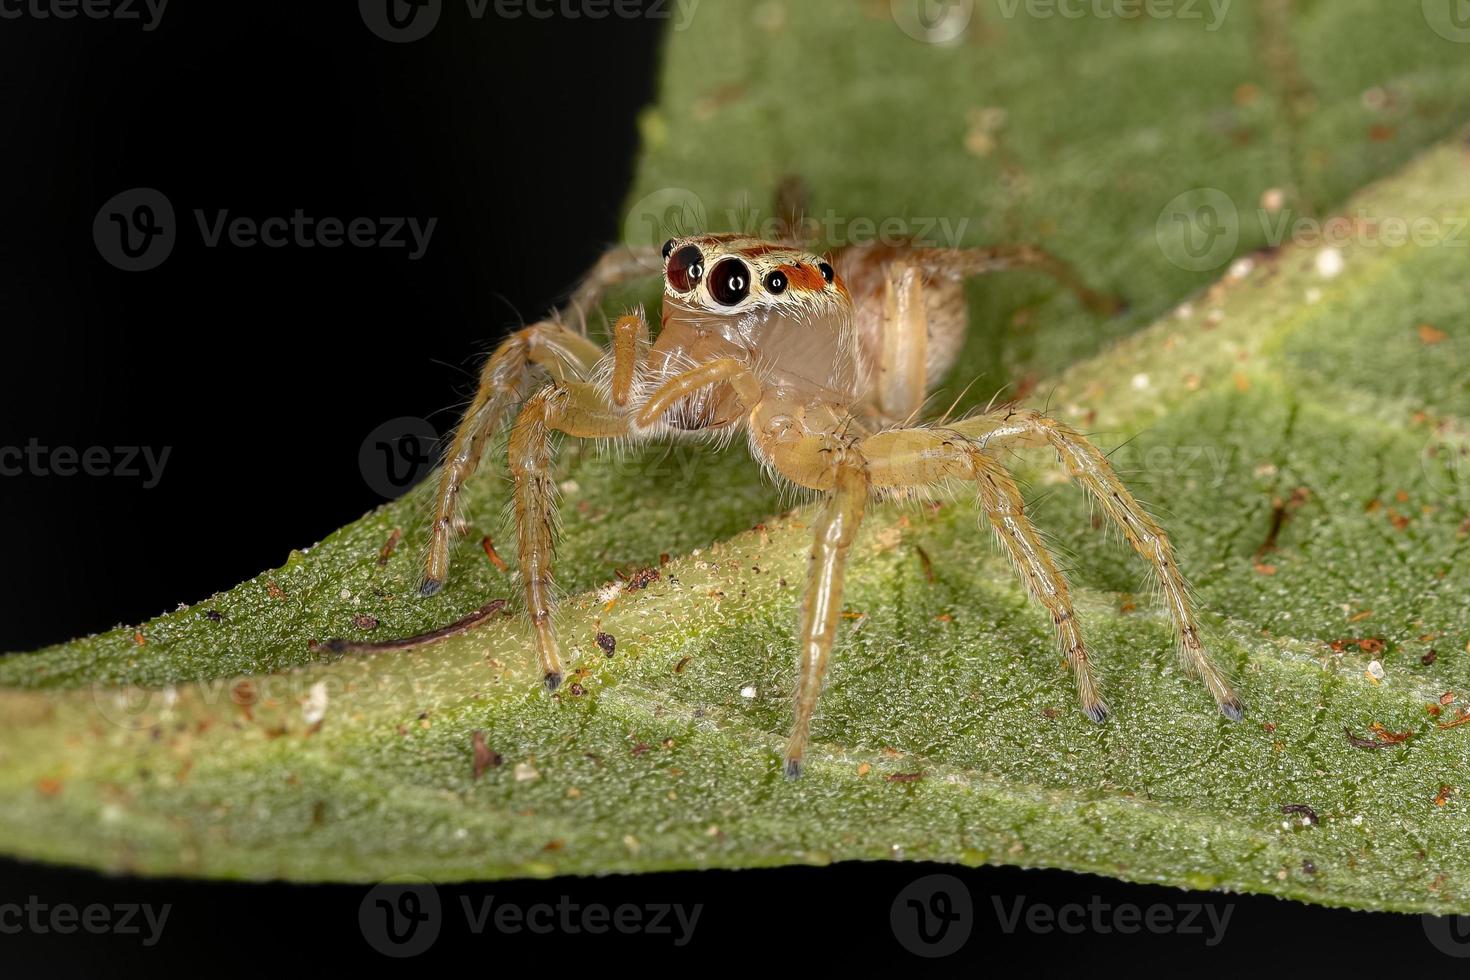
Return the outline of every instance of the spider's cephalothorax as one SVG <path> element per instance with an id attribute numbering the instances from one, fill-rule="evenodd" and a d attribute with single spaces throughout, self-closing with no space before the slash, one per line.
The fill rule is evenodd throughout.
<path id="1" fill-rule="evenodd" d="M 594 271 L 576 297 L 585 310 L 613 283 L 643 275 L 646 262 L 661 261 L 665 288 L 658 337 L 652 341 L 643 311 L 626 314 L 613 323 L 608 351 L 556 319 L 522 329 L 491 356 L 443 468 L 421 592 L 432 595 L 445 581 L 457 496 L 507 409 L 520 402 L 509 445 L 521 580 L 540 667 L 549 690 L 559 686 L 563 670 L 553 620 L 553 431 L 589 439 L 640 440 L 682 436 L 730 437 L 743 430 L 756 458 L 779 479 L 822 494 L 799 623 L 795 721 L 786 750 L 786 772 L 799 775 L 815 706 L 840 618 L 846 558 L 870 499 L 923 493 L 959 483 L 975 487 L 981 510 L 1030 593 L 1048 610 L 1074 677 L 1083 711 L 1097 722 L 1106 718 L 1066 580 L 1024 510 L 1021 493 L 1001 459 L 1016 446 L 1047 446 L 1152 568 L 1175 627 L 1181 661 L 1204 683 L 1225 715 L 1239 719 L 1243 706 L 1205 652 L 1189 592 L 1166 534 L 1119 481 L 1103 454 L 1070 426 L 1037 412 L 1010 408 L 937 424 L 914 424 L 925 398 L 956 357 L 966 321 L 961 283 L 968 275 L 1024 266 L 1051 273 L 1093 310 L 1110 309 L 1110 301 L 1083 286 L 1067 265 L 1035 248 L 941 249 L 887 245 L 853 246 L 822 257 L 795 245 L 728 234 L 673 238 L 654 254 L 634 249 L 612 253 Z M 546 374 L 547 384 L 528 393 L 528 381 L 536 371 Z"/>

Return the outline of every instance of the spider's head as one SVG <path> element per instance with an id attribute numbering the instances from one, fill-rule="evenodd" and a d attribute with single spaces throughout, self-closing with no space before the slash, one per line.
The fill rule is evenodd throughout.
<path id="1" fill-rule="evenodd" d="M 742 356 L 759 365 L 767 377 L 782 382 L 849 394 L 858 375 L 852 301 L 846 286 L 829 260 L 794 246 L 731 234 L 672 238 L 663 246 L 665 291 L 659 348 L 695 361 L 714 356 Z"/>
<path id="2" fill-rule="evenodd" d="M 739 235 L 703 235 L 668 240 L 663 247 L 665 295 L 683 306 L 718 316 L 741 316 L 758 307 L 796 317 L 819 315 L 851 307 L 847 288 L 828 260 L 798 248 Z"/>

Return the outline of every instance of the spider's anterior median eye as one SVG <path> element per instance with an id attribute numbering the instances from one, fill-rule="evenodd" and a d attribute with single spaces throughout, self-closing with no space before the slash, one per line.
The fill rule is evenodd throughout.
<path id="1" fill-rule="evenodd" d="M 770 272 L 765 278 L 764 285 L 766 290 L 773 295 L 779 295 L 785 291 L 789 284 L 788 280 L 785 274 L 778 270 Z"/>
<path id="2" fill-rule="evenodd" d="M 835 274 L 832 266 L 826 262 L 819 263 L 819 269 L 825 279 L 829 284 L 833 282 Z"/>
<path id="3" fill-rule="evenodd" d="M 691 244 L 673 253 L 668 260 L 666 271 L 666 277 L 670 286 L 677 291 L 684 292 L 691 290 L 700 282 L 704 274 L 703 256 L 699 249 Z"/>
<path id="4" fill-rule="evenodd" d="M 716 301 L 723 305 L 732 306 L 737 304 L 749 295 L 750 287 L 750 273 L 744 263 L 736 259 L 725 259 L 715 266 L 711 276 L 710 291 Z"/>
<path id="5" fill-rule="evenodd" d="M 675 242 L 673 238 L 666 241 L 662 247 L 662 257 L 666 260 L 668 259 L 673 249 Z"/>

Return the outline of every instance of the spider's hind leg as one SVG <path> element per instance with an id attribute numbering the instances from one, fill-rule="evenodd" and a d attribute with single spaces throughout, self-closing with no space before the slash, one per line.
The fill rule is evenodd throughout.
<path id="1" fill-rule="evenodd" d="M 931 487 L 955 480 L 973 481 L 977 487 L 980 505 L 1000 544 L 1031 596 L 1046 609 L 1052 620 L 1060 649 L 1071 668 L 1082 712 L 1099 724 L 1108 716 L 1108 708 L 1099 695 L 1089 655 L 1073 605 L 1069 585 L 1037 529 L 1025 512 L 1023 497 L 1013 477 L 1003 464 L 960 433 L 942 428 L 891 429 L 871 437 L 861 444 L 875 488 Z"/>
<path id="2" fill-rule="evenodd" d="M 1204 683 L 1224 716 L 1238 722 L 1245 708 L 1221 670 L 1215 665 L 1204 648 L 1190 588 L 1178 566 L 1171 541 L 1163 529 L 1122 484 L 1104 454 L 1086 438 L 1067 425 L 1035 411 L 1002 411 L 953 424 L 952 428 L 990 448 L 1011 445 L 1050 445 L 1063 465 L 1121 531 L 1136 553 L 1151 565 L 1176 632 L 1180 659 L 1186 670 Z"/>
<path id="3" fill-rule="evenodd" d="M 964 248 L 931 248 L 915 249 L 910 260 L 927 274 L 957 278 L 1015 269 L 1033 269 L 1047 275 L 1074 295 L 1086 309 L 1098 316 L 1113 316 L 1125 310 L 1127 305 L 1121 298 L 1092 289 L 1071 264 L 1057 256 L 1034 245 L 1022 244 Z"/>

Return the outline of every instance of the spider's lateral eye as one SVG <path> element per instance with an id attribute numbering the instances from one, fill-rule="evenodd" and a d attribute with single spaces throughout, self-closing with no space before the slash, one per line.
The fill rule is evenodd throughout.
<path id="1" fill-rule="evenodd" d="M 787 288 L 789 283 L 785 274 L 779 271 L 772 271 L 765 277 L 764 284 L 766 290 L 773 295 L 778 295 L 784 292 Z"/>
<path id="2" fill-rule="evenodd" d="M 666 261 L 672 252 L 675 243 L 674 239 L 671 238 L 664 243 L 662 247 L 662 256 Z"/>
<path id="3" fill-rule="evenodd" d="M 818 267 L 826 281 L 830 284 L 834 281 L 835 274 L 832 266 L 825 261 L 820 263 Z"/>
<path id="4" fill-rule="evenodd" d="M 729 306 L 736 305 L 749 295 L 750 287 L 750 274 L 746 265 L 738 259 L 728 258 L 718 263 L 711 272 L 710 291 L 715 300 L 722 305 Z"/>
<path id="5" fill-rule="evenodd" d="M 666 268 L 666 277 L 670 286 L 677 291 L 686 292 L 698 285 L 704 274 L 704 259 L 699 249 L 692 245 L 687 245 L 672 253 Z"/>

